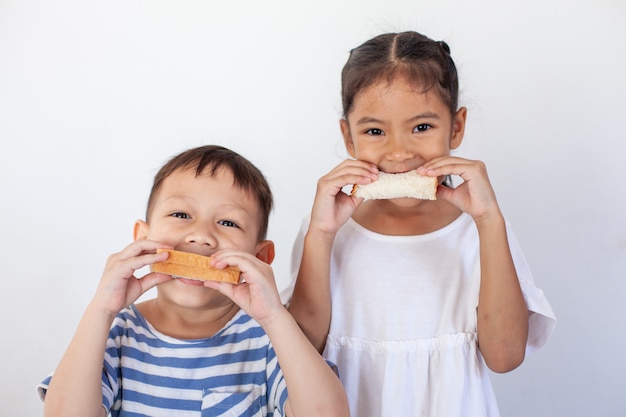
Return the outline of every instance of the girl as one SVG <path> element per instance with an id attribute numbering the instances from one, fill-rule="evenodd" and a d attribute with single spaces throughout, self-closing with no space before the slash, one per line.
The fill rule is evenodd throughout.
<path id="1" fill-rule="evenodd" d="M 458 106 L 458 76 L 447 45 L 414 32 L 381 34 L 353 50 L 342 72 L 343 119 L 339 122 L 349 158 L 319 180 L 310 220 L 304 225 L 294 250 L 295 265 L 299 268 L 289 309 L 314 345 L 331 361 L 337 364 L 347 392 L 353 416 L 409 415 L 418 416 L 498 416 L 498 410 L 486 369 L 505 373 L 521 365 L 526 352 L 544 345 L 556 321 L 550 306 L 534 281 L 513 233 L 500 211 L 483 162 L 449 156 L 451 150 L 458 148 L 463 139 L 467 110 Z M 364 185 L 376 180 L 379 172 L 398 173 L 412 170 L 441 179 L 436 200 L 399 199 L 363 201 L 341 191 L 350 184 Z M 453 189 L 448 179 L 451 174 L 462 178 L 462 184 Z"/>

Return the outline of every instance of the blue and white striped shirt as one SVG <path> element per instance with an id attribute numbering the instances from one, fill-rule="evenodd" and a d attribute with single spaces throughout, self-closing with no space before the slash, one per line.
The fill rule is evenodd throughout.
<path id="1" fill-rule="evenodd" d="M 284 405 L 287 398 L 286 385 L 271 343 L 261 326 L 241 309 L 224 328 L 211 337 L 197 340 L 181 340 L 167 336 L 159 332 L 147 322 L 133 305 L 119 312 L 112 325 L 106 347 L 102 377 L 103 407 L 110 412 L 112 417 L 143 416 L 191 417 L 218 416 L 267 416 L 284 415 Z M 40 396 L 44 397 L 51 375 L 39 385 Z"/>

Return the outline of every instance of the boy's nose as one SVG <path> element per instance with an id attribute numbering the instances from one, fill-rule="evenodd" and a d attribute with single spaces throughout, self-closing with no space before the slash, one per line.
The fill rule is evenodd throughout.
<path id="1" fill-rule="evenodd" d="M 210 228 L 204 227 L 196 227 L 188 232 L 185 241 L 192 244 L 205 245 L 209 246 L 213 248 L 217 247 L 217 240 L 214 233 Z"/>

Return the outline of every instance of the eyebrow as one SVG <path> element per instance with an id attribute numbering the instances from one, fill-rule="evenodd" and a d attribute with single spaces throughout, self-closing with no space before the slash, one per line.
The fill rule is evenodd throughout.
<path id="1" fill-rule="evenodd" d="M 186 195 L 182 194 L 173 194 L 166 197 L 161 200 L 162 202 L 181 201 L 187 202 L 190 201 L 195 201 L 195 199 L 191 196 Z"/>
<path id="2" fill-rule="evenodd" d="M 440 119 L 439 115 L 433 112 L 428 111 L 417 115 L 407 120 L 407 122 L 414 122 L 423 119 Z M 373 123 L 379 123 L 377 124 L 383 123 L 383 121 L 374 117 L 365 116 L 357 120 L 356 124 L 359 125 Z"/>
<path id="3" fill-rule="evenodd" d="M 235 212 L 240 212 L 246 215 L 251 214 L 256 214 L 256 212 L 248 210 L 246 206 L 228 203 L 219 203 L 216 207 L 226 212 L 231 214 Z M 175 204 L 179 202 L 183 202 L 189 204 L 191 204 L 197 200 L 192 196 L 181 194 L 173 194 L 163 199 L 162 203 L 171 203 Z"/>

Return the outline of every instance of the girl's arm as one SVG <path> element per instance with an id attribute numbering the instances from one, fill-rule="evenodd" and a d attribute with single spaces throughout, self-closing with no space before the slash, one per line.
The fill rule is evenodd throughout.
<path id="1" fill-rule="evenodd" d="M 353 184 L 367 184 L 377 179 L 378 171 L 377 166 L 361 161 L 345 160 L 318 181 L 316 194 L 311 214 L 311 218 L 308 231 L 305 235 L 301 262 L 292 297 L 288 309 L 311 342 L 319 352 L 323 351 L 330 325 L 331 311 L 330 286 L 330 267 L 331 251 L 335 236 L 340 227 L 348 220 L 362 201 L 342 192 L 343 187 Z"/>
<path id="2" fill-rule="evenodd" d="M 496 372 L 508 372 L 521 364 L 524 358 L 528 332 L 528 313 L 510 251 L 506 230 L 506 225 L 487 175 L 486 166 L 481 162 L 452 157 L 442 157 L 428 162 L 418 169 L 418 173 L 431 176 L 450 175 L 459 175 L 465 182 L 454 189 L 439 186 L 437 197 L 447 200 L 472 216 L 478 229 L 480 250 L 481 280 L 477 313 L 477 327 L 479 348 L 489 368 Z"/>
<path id="3" fill-rule="evenodd" d="M 505 221 L 501 215 L 497 215 L 492 218 L 483 218 L 476 222 L 479 234 L 480 245 L 481 280 L 477 313 L 477 325 L 479 348 L 489 368 L 496 372 L 507 372 L 513 370 L 523 362 L 528 334 L 528 310 L 521 291 L 520 285 L 508 244 Z"/>
<path id="4" fill-rule="evenodd" d="M 102 404 L 102 371 L 107 338 L 114 318 L 120 310 L 133 302 L 144 292 L 161 282 L 172 278 L 161 274 L 149 274 L 139 280 L 133 276 L 134 270 L 158 261 L 167 259 L 167 254 L 144 253 L 147 251 L 153 252 L 162 245 L 147 241 L 139 241 L 130 245 L 121 252 L 110 257 L 93 300 L 89 304 L 65 353 L 53 375 L 47 390 L 44 403 L 44 416 L 82 417 L 89 416 L 105 416 L 106 412 Z"/>

